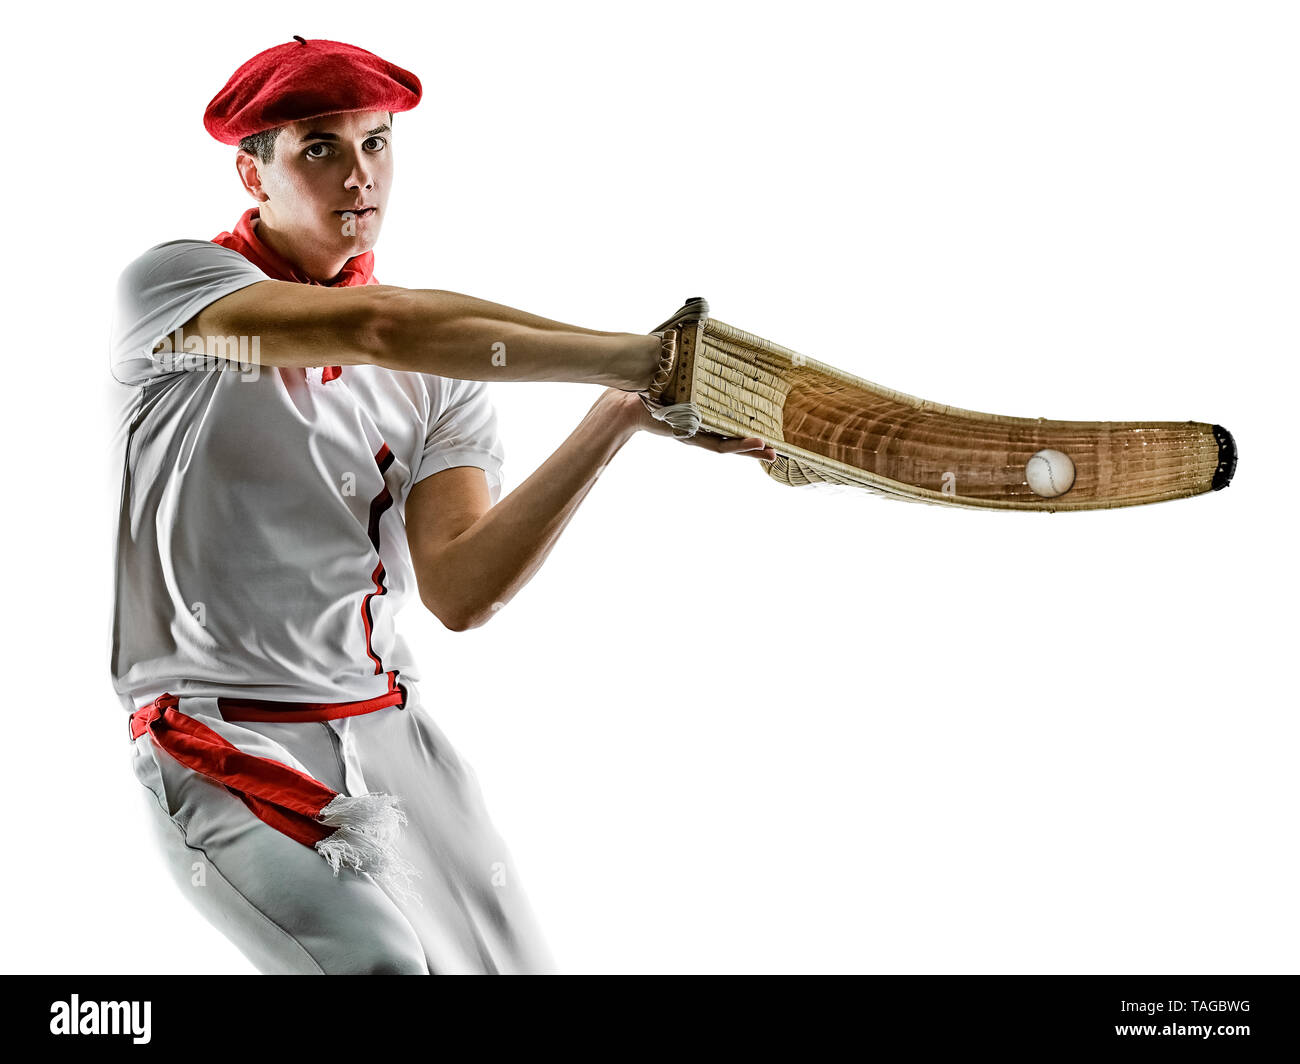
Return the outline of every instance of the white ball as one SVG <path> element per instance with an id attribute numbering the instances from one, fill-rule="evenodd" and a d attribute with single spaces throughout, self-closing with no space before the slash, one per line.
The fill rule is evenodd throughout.
<path id="1" fill-rule="evenodd" d="M 1025 474 L 1028 484 L 1037 495 L 1048 498 L 1060 496 L 1069 490 L 1075 480 L 1075 466 L 1069 456 L 1057 450 L 1051 449 L 1044 449 L 1035 453 L 1026 463 Z"/>

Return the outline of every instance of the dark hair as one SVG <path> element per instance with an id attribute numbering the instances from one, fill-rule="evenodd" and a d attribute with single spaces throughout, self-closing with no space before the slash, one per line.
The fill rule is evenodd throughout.
<path id="1" fill-rule="evenodd" d="M 276 127 L 246 136 L 239 143 L 238 148 L 255 156 L 264 164 L 268 164 L 273 160 L 274 144 L 283 127 Z"/>
<path id="2" fill-rule="evenodd" d="M 274 158 L 274 145 L 279 134 L 284 127 L 276 127 L 252 134 L 242 139 L 239 143 L 238 148 L 255 156 L 264 164 L 269 164 Z M 393 120 L 393 112 L 388 112 L 390 125 Z"/>

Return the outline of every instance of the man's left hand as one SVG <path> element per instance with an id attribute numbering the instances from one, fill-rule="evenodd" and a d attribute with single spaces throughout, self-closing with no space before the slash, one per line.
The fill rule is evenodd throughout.
<path id="1" fill-rule="evenodd" d="M 683 443 L 726 454 L 740 454 L 770 462 L 777 458 L 776 450 L 757 437 L 721 437 L 703 432 L 686 438 L 675 437 L 672 428 L 666 423 L 651 416 L 637 393 L 610 388 L 601 396 L 602 400 L 624 407 L 626 415 L 636 430 L 678 439 Z"/>

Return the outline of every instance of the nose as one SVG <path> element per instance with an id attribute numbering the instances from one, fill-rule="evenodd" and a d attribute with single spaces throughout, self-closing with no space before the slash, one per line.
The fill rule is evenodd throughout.
<path id="1" fill-rule="evenodd" d="M 374 176 L 363 155 L 355 158 L 354 165 L 345 182 L 345 188 L 350 191 L 360 188 L 365 191 L 370 191 L 374 186 Z"/>

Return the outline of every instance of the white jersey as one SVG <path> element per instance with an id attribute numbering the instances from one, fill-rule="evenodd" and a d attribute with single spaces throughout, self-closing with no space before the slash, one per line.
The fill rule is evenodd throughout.
<path id="1" fill-rule="evenodd" d="M 126 708 L 134 709 L 163 694 L 329 704 L 369 700 L 393 691 L 400 678 L 420 679 L 394 619 L 417 586 L 405 536 L 404 513 L 407 494 L 420 479 L 456 465 L 483 468 L 494 504 L 501 497 L 503 450 L 487 384 L 369 366 L 344 366 L 340 378 L 324 380 L 321 370 L 240 366 L 237 351 L 194 353 L 182 360 L 153 350 L 207 304 L 268 277 L 236 251 L 202 240 L 178 240 L 155 246 L 131 263 L 120 276 L 111 350 L 112 376 L 134 391 L 124 394 L 121 491 L 111 663 L 113 682 Z"/>

